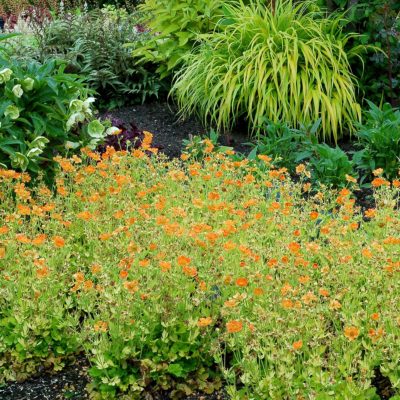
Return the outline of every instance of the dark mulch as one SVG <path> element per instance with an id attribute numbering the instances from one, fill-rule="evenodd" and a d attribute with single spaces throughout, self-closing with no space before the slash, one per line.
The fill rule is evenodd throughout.
<path id="1" fill-rule="evenodd" d="M 39 375 L 21 383 L 11 383 L 4 387 L 0 387 L 0 400 L 62 400 L 66 399 L 81 400 L 90 398 L 84 388 L 89 382 L 87 371 L 89 364 L 85 357 L 80 356 L 73 365 L 68 366 L 58 373 L 53 374 L 45 373 Z"/>
<path id="2" fill-rule="evenodd" d="M 177 157 L 181 155 L 183 147 L 182 142 L 191 136 L 207 134 L 208 130 L 195 116 L 183 120 L 179 118 L 173 105 L 164 102 L 162 103 L 153 103 L 134 106 L 125 108 L 107 113 L 128 123 L 134 123 L 139 129 L 149 131 L 154 135 L 153 142 L 156 147 L 170 158 Z M 237 129 L 229 138 L 223 137 L 220 138 L 222 143 L 233 147 L 237 152 L 247 153 L 249 148 L 243 144 L 250 141 L 244 130 Z"/>

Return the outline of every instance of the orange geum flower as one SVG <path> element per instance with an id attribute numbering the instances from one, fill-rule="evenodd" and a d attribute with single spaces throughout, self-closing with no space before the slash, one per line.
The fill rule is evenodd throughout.
<path id="1" fill-rule="evenodd" d="M 114 211 L 113 217 L 117 219 L 119 219 L 123 218 L 124 214 L 125 214 L 123 210 L 119 210 L 115 212 Z"/>
<path id="2" fill-rule="evenodd" d="M 18 213 L 21 215 L 30 215 L 31 211 L 30 207 L 25 205 L 18 204 L 17 207 Z"/>
<path id="3" fill-rule="evenodd" d="M 295 351 L 299 350 L 303 347 L 303 343 L 300 339 L 299 341 L 295 341 L 292 346 Z"/>
<path id="4" fill-rule="evenodd" d="M 92 274 L 96 274 L 100 272 L 101 272 L 101 266 L 97 264 L 93 264 L 91 267 L 91 270 Z"/>
<path id="5" fill-rule="evenodd" d="M 236 285 L 240 287 L 246 287 L 248 284 L 248 279 L 241 277 L 236 280 Z"/>
<path id="6" fill-rule="evenodd" d="M 30 243 L 31 241 L 26 235 L 22 234 L 15 234 L 17 235 L 15 237 L 17 241 L 21 243 L 26 244 Z"/>
<path id="7" fill-rule="evenodd" d="M 112 236 L 112 234 L 108 233 L 103 233 L 99 235 L 99 239 L 102 241 L 104 241 L 109 240 Z"/>
<path id="8" fill-rule="evenodd" d="M 373 175 L 376 176 L 381 176 L 383 174 L 384 170 L 381 168 L 377 168 L 379 169 L 375 169 L 373 172 Z"/>
<path id="9" fill-rule="evenodd" d="M 320 288 L 319 290 L 319 294 L 324 297 L 328 297 L 329 295 L 329 291 L 323 288 Z"/>
<path id="10" fill-rule="evenodd" d="M 93 218 L 93 214 L 92 214 L 88 211 L 83 211 L 77 214 L 77 218 L 81 219 L 85 221 L 88 221 Z"/>
<path id="11" fill-rule="evenodd" d="M 208 195 L 208 199 L 211 200 L 218 200 L 220 199 L 220 195 L 216 192 L 210 192 Z"/>
<path id="12" fill-rule="evenodd" d="M 243 324 L 241 321 L 235 320 L 233 320 L 226 323 L 227 332 L 230 333 L 236 333 L 240 332 L 243 328 Z"/>
<path id="13" fill-rule="evenodd" d="M 339 301 L 335 300 L 332 300 L 329 304 L 329 308 L 332 310 L 340 310 L 338 309 L 342 308 L 342 306 Z"/>
<path id="14" fill-rule="evenodd" d="M 212 318 L 210 317 L 205 317 L 203 318 L 199 318 L 198 322 L 197 323 L 198 326 L 201 327 L 205 327 L 209 326 L 212 322 Z"/>
<path id="15" fill-rule="evenodd" d="M 196 268 L 187 266 L 183 266 L 183 269 L 182 269 L 185 275 L 186 275 L 193 278 L 193 277 L 197 276 L 197 272 L 198 273 Z"/>
<path id="16" fill-rule="evenodd" d="M 130 293 L 134 293 L 138 291 L 139 287 L 137 279 L 132 281 L 125 281 L 123 285 L 125 289 L 127 289 Z"/>
<path id="17" fill-rule="evenodd" d="M 39 234 L 33 239 L 32 240 L 32 244 L 37 246 L 41 245 L 46 241 L 47 235 L 45 234 Z"/>
<path id="18" fill-rule="evenodd" d="M 108 328 L 108 323 L 103 321 L 99 321 L 94 324 L 94 328 L 95 332 L 103 332 L 103 333 L 107 332 Z"/>
<path id="19" fill-rule="evenodd" d="M 388 181 L 383 178 L 379 177 L 376 177 L 371 183 L 372 186 L 376 188 L 382 186 L 388 186 L 391 184 Z"/>
<path id="20" fill-rule="evenodd" d="M 65 240 L 60 236 L 54 236 L 53 238 L 53 242 L 56 247 L 61 248 L 65 246 Z"/>
<path id="21" fill-rule="evenodd" d="M 148 259 L 142 259 L 144 260 L 139 260 L 139 266 L 144 267 L 148 267 L 150 264 L 150 260 Z"/>
<path id="22" fill-rule="evenodd" d="M 255 296 L 261 296 L 264 292 L 265 291 L 261 288 L 255 288 L 253 292 Z"/>
<path id="23" fill-rule="evenodd" d="M 128 272 L 127 270 L 123 270 L 121 271 L 120 271 L 119 275 L 121 279 L 125 279 L 127 278 L 129 273 Z"/>
<path id="24" fill-rule="evenodd" d="M 310 214 L 310 219 L 312 220 L 316 220 L 318 218 L 319 214 L 318 212 L 314 211 L 313 210 Z"/>
<path id="25" fill-rule="evenodd" d="M 350 327 L 345 327 L 344 332 L 345 337 L 349 340 L 352 341 L 356 339 L 359 335 L 360 332 L 358 328 L 353 326 L 348 326 Z"/>
<path id="26" fill-rule="evenodd" d="M 300 251 L 301 247 L 297 242 L 291 242 L 288 247 L 291 253 L 296 254 Z"/>
<path id="27" fill-rule="evenodd" d="M 304 284 L 308 283 L 310 281 L 310 277 L 308 276 L 300 276 L 298 279 L 299 283 Z"/>
<path id="28" fill-rule="evenodd" d="M 6 258 L 5 257 L 6 253 L 6 249 L 4 247 L 0 247 L 0 259 Z"/>
<path id="29" fill-rule="evenodd" d="M 164 261 L 160 261 L 159 263 L 160 269 L 161 267 L 162 272 L 166 272 L 170 270 L 171 268 L 171 263 L 169 262 Z"/>
<path id="30" fill-rule="evenodd" d="M 191 260 L 190 258 L 182 255 L 180 257 L 179 255 L 177 259 L 178 265 L 182 266 L 186 266 L 190 264 Z"/>
<path id="31" fill-rule="evenodd" d="M 9 232 L 9 228 L 7 226 L 3 226 L 1 227 L 0 228 L 0 234 L 5 234 Z"/>
<path id="32" fill-rule="evenodd" d="M 283 308 L 288 309 L 294 308 L 293 307 L 293 301 L 289 299 L 283 299 L 281 303 Z"/>
<path id="33" fill-rule="evenodd" d="M 49 270 L 47 266 L 43 266 L 42 268 L 36 270 L 36 276 L 40 279 L 47 277 L 49 274 Z"/>
<path id="34" fill-rule="evenodd" d="M 270 163 L 272 160 L 272 158 L 266 155 L 263 155 L 261 154 L 257 156 L 257 158 L 265 162 L 266 163 Z"/>
<path id="35" fill-rule="evenodd" d="M 92 280 L 86 280 L 84 283 L 83 289 L 86 291 L 88 291 L 94 288 L 94 284 Z"/>
<path id="36" fill-rule="evenodd" d="M 371 316 L 371 318 L 372 320 L 377 321 L 380 319 L 380 314 L 378 313 L 373 313 Z"/>

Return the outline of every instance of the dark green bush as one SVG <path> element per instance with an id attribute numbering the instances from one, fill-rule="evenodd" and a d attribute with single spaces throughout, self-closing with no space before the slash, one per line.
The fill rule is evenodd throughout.
<path id="1" fill-rule="evenodd" d="M 73 15 L 65 14 L 41 29 L 36 31 L 37 42 L 39 43 L 39 51 L 32 56 L 42 61 L 51 58 L 60 58 L 68 64 L 68 70 L 85 76 L 88 83 L 98 94 L 100 107 L 112 108 L 126 104 L 139 103 L 150 97 L 156 98 L 161 88 L 158 75 L 154 73 L 156 67 L 150 63 L 139 65 L 136 59 L 131 56 L 131 50 L 124 46 L 128 42 L 135 46 L 140 42 L 148 40 L 150 35 L 138 23 L 138 14 L 129 14 L 125 9 L 107 8 L 94 10 L 87 13 Z"/>
<path id="2" fill-rule="evenodd" d="M 357 133 L 357 141 L 356 145 L 360 150 L 354 154 L 354 161 L 364 180 L 372 177 L 374 170 L 380 168 L 384 169 L 384 175 L 389 179 L 395 179 L 398 175 L 400 171 L 400 110 L 392 108 L 389 104 L 385 104 L 380 108 L 371 102 L 368 102 L 370 108 L 365 114 L 366 120 L 364 124 L 359 125 Z"/>
<path id="3" fill-rule="evenodd" d="M 285 123 L 280 123 L 266 122 L 264 126 L 264 134 L 259 136 L 248 159 L 257 161 L 259 154 L 268 155 L 275 166 L 287 168 L 291 174 L 296 173 L 296 166 L 301 163 L 306 163 L 310 172 L 310 179 L 314 185 L 324 185 L 338 187 L 346 185 L 349 176 L 355 176 L 353 165 L 346 153 L 338 147 L 331 147 L 326 144 L 318 144 L 315 134 L 321 121 L 319 120 L 315 123 L 307 127 L 303 126 L 299 129 L 294 129 L 290 127 Z"/>

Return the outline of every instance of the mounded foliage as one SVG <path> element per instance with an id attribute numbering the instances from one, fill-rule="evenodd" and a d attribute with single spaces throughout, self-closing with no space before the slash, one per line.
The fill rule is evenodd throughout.
<path id="1" fill-rule="evenodd" d="M 221 130 L 229 130 L 240 117 L 248 118 L 250 132 L 256 132 L 265 118 L 274 121 L 284 120 L 296 128 L 301 124 L 310 124 L 320 117 L 322 121 L 320 133 L 323 140 L 336 140 L 346 133 L 353 131 L 354 121 L 360 120 L 361 111 L 356 99 L 356 82 L 349 65 L 349 58 L 359 53 L 360 47 L 345 52 L 345 45 L 353 35 L 343 34 L 341 28 L 343 20 L 341 16 L 326 17 L 312 1 L 295 3 L 291 0 L 277 0 L 275 11 L 261 1 L 253 1 L 247 4 L 242 1 L 228 3 L 224 8 L 225 17 L 221 19 L 214 34 L 200 36 L 202 43 L 186 57 L 185 64 L 176 77 L 172 93 L 176 97 L 183 116 L 197 111 L 206 121 L 216 125 Z"/>

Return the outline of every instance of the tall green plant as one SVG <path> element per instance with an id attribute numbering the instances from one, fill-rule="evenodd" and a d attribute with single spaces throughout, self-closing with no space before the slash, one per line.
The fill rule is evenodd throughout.
<path id="1" fill-rule="evenodd" d="M 139 8 L 145 15 L 143 20 L 150 29 L 154 35 L 153 40 L 146 42 L 142 48 L 138 48 L 133 52 L 145 61 L 156 62 L 159 66 L 158 71 L 162 78 L 170 75 L 175 68 L 181 65 L 183 56 L 190 52 L 197 39 L 199 34 L 209 33 L 213 31 L 218 21 L 223 15 L 222 11 L 223 1 L 219 0 L 147 0 Z"/>
<path id="2" fill-rule="evenodd" d="M 345 134 L 353 131 L 354 121 L 360 121 L 361 109 L 356 100 L 356 82 L 349 65 L 349 58 L 359 53 L 361 46 L 346 53 L 344 46 L 354 35 L 344 35 L 341 28 L 343 20 L 339 15 L 329 18 L 323 15 L 312 0 L 295 3 L 291 0 L 277 0 L 274 10 L 260 1 L 254 0 L 248 6 L 242 1 L 229 3 L 224 8 L 225 16 L 218 25 L 218 30 L 209 35 L 203 35 L 201 45 L 186 57 L 185 64 L 176 77 L 172 93 L 177 99 L 182 114 L 186 115 L 196 111 L 208 122 L 216 125 L 221 130 L 229 130 L 240 117 L 248 118 L 250 132 L 257 132 L 264 118 L 274 121 L 283 120 L 295 127 L 307 125 L 321 117 L 320 139 L 336 141 Z"/>

